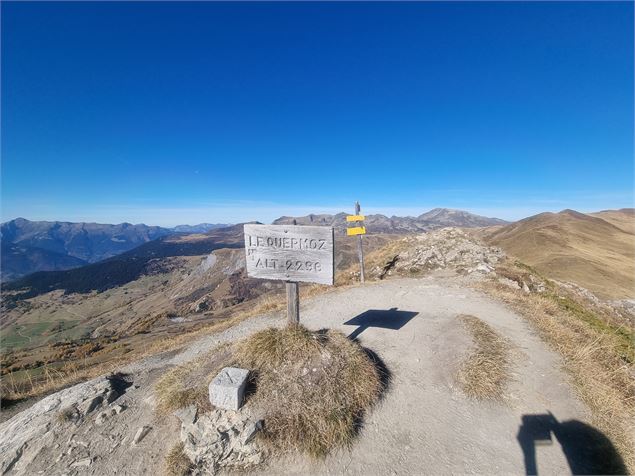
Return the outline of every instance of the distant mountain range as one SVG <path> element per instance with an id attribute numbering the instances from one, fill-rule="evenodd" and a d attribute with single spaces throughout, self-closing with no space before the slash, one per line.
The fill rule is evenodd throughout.
<path id="1" fill-rule="evenodd" d="M 395 216 L 389 217 L 379 214 L 365 215 L 365 225 L 369 233 L 402 233 L 423 232 L 449 226 L 462 227 L 484 227 L 509 223 L 497 218 L 490 218 L 477 215 L 465 211 L 442 208 L 436 208 L 416 217 L 399 217 Z M 339 213 L 335 215 L 322 214 L 318 215 L 312 214 L 301 217 L 295 217 L 283 216 L 274 221 L 273 224 L 321 225 L 330 226 L 343 230 L 347 227 L 346 213 Z"/>
<path id="2" fill-rule="evenodd" d="M 420 232 L 447 226 L 480 227 L 473 231 L 492 245 L 500 246 L 508 253 L 553 278 L 577 283 L 604 297 L 615 298 L 632 297 L 635 266 L 635 212 L 631 209 L 584 214 L 570 210 L 554 213 L 544 213 L 513 223 L 501 225 L 502 220 L 487 218 L 455 210 L 436 209 L 416 217 L 385 217 L 381 215 L 370 215 L 365 218 L 370 232 L 366 245 L 374 248 L 391 239 L 389 234 Z M 239 224 L 192 235 L 173 232 L 141 244 L 135 248 L 95 263 L 81 265 L 77 258 L 51 251 L 45 258 L 58 260 L 61 266 L 74 266 L 68 270 L 36 272 L 4 284 L 4 301 L 8 303 L 20 301 L 55 290 L 63 290 L 69 294 L 117 288 L 137 280 L 142 276 L 171 273 L 171 268 L 183 266 L 189 256 L 205 256 L 218 249 L 235 250 L 243 247 L 243 226 Z M 347 225 L 343 213 L 335 215 L 309 215 L 305 217 L 283 217 L 273 222 L 277 224 L 302 224 L 327 225 L 342 229 Z M 338 269 L 344 269 L 355 258 L 355 243 L 338 233 L 336 245 Z M 223 285 L 232 290 L 234 296 L 248 296 L 253 283 L 242 272 Z M 40 259 L 41 248 L 31 248 L 28 257 L 35 262 Z M 232 275 L 243 269 L 235 263 L 222 271 Z M 196 302 L 203 294 L 194 288 L 188 289 Z M 221 299 L 222 290 L 217 290 L 215 299 Z M 139 225 L 148 235 L 147 226 Z M 182 282 L 182 278 L 175 278 L 175 283 Z"/>
<path id="3" fill-rule="evenodd" d="M 38 271 L 49 271 L 69 269 L 100 261 L 125 252 L 154 239 L 177 233 L 201 233 L 227 225 L 217 224 L 182 225 L 172 228 L 124 223 L 118 225 L 87 223 L 32 221 L 20 218 L 3 223 L 0 227 L 1 239 L 1 258 L 0 269 L 2 281 L 8 281 Z"/>
<path id="4" fill-rule="evenodd" d="M 172 228 L 124 223 L 118 225 L 86 223 L 31 221 L 21 217 L 1 224 L 1 252 L 0 277 L 3 282 L 14 280 L 38 271 L 62 271 L 98 262 L 124 253 L 152 240 L 175 234 L 207 233 L 230 225 L 202 223 L 197 225 L 180 225 Z M 470 227 L 483 227 L 508 223 L 500 219 L 483 217 L 459 210 L 437 208 L 416 217 L 388 217 L 379 214 L 367 215 L 365 223 L 369 233 L 404 233 L 423 232 L 447 226 Z M 342 234 L 347 225 L 345 212 L 334 215 L 309 215 L 302 217 L 280 217 L 273 224 L 326 225 L 336 227 Z"/>
<path id="5" fill-rule="evenodd" d="M 230 224 L 218 224 L 203 223 L 196 225 L 179 225 L 169 229 L 174 232 L 181 233 L 205 233 L 211 230 L 231 226 Z"/>
<path id="6" fill-rule="evenodd" d="M 221 248 L 243 248 L 243 228 L 241 224 L 213 230 L 203 235 L 198 234 L 192 238 L 179 233 L 157 238 L 125 252 L 98 262 L 67 270 L 43 271 L 33 273 L 5 284 L 4 291 L 27 290 L 16 295 L 21 299 L 35 296 L 58 289 L 62 289 L 69 293 L 86 293 L 94 290 L 100 291 L 124 285 L 144 275 L 165 272 L 171 265 L 167 258 L 204 255 Z"/>

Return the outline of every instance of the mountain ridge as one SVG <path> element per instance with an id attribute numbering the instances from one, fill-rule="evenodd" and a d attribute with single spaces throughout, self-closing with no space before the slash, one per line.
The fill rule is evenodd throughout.
<path id="1" fill-rule="evenodd" d="M 6 281 L 16 279 L 38 271 L 60 271 L 97 262 L 126 252 L 152 240 L 177 233 L 202 233 L 228 225 L 203 223 L 196 225 L 181 225 L 171 228 L 124 222 L 117 224 L 104 224 L 92 222 L 46 221 L 33 221 L 20 217 L 0 224 L 0 232 L 3 252 L 1 264 L 2 280 Z"/>
<path id="2" fill-rule="evenodd" d="M 2 254 L 2 280 L 13 279 L 39 271 L 70 269 L 80 264 L 71 258 L 79 259 L 84 263 L 93 263 L 127 251 L 146 242 L 171 234 L 169 230 L 159 227 L 123 223 L 116 225 L 87 223 L 32 221 L 23 218 L 19 218 L 0 224 L 1 241 L 4 249 L 11 247 L 14 252 L 10 255 Z M 59 255 L 69 256 L 68 260 L 57 260 L 53 258 Z M 44 259 L 34 262 L 30 257 L 39 255 Z"/>
<path id="3" fill-rule="evenodd" d="M 435 208 L 416 217 L 408 216 L 403 217 L 395 216 L 388 217 L 382 214 L 366 214 L 364 224 L 371 233 L 404 233 L 423 232 L 449 226 L 462 227 L 483 227 L 508 224 L 509 222 L 496 218 L 485 217 L 461 210 L 442 208 Z M 336 214 L 311 214 L 297 217 L 289 216 L 283 216 L 273 221 L 273 224 L 288 224 L 332 226 L 343 232 L 347 225 L 346 219 L 347 213 L 341 212 Z"/>
<path id="4" fill-rule="evenodd" d="M 485 242 L 497 246 L 548 276 L 557 279 L 575 283 L 588 289 L 603 298 L 623 299 L 635 297 L 635 232 L 630 230 L 635 230 L 635 213 L 619 210 L 607 210 L 600 212 L 585 214 L 574 210 L 566 209 L 556 213 L 550 212 L 541 213 L 498 228 L 484 235 Z"/>
<path id="5" fill-rule="evenodd" d="M 69 293 L 85 293 L 93 290 L 102 291 L 129 283 L 146 273 L 155 273 L 166 266 L 164 259 L 169 257 L 204 255 L 221 248 L 239 248 L 243 246 L 241 224 L 210 231 L 205 234 L 196 234 L 165 236 L 149 241 L 123 253 L 87 265 L 65 270 L 34 272 L 4 285 L 5 291 L 19 291 L 25 289 L 29 291 L 18 292 L 17 297 L 21 299 L 34 296 L 57 289 L 62 289 Z"/>

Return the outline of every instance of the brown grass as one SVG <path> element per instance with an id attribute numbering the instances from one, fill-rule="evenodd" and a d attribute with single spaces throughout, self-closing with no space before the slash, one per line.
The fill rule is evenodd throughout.
<path id="1" fill-rule="evenodd" d="M 262 439 L 275 451 L 299 450 L 315 457 L 323 456 L 334 448 L 350 446 L 356 433 L 358 423 L 364 412 L 377 401 L 383 389 L 382 376 L 379 369 L 360 346 L 346 338 L 343 334 L 331 330 L 312 332 L 301 326 L 290 326 L 282 329 L 268 329 L 255 334 L 240 344 L 237 350 L 236 359 L 239 365 L 253 370 L 257 376 L 257 390 L 253 398 L 253 405 L 262 409 L 265 415 L 265 428 Z"/>
<path id="2" fill-rule="evenodd" d="M 365 276 L 366 280 L 377 279 L 383 279 L 392 266 L 397 262 L 393 261 L 396 256 L 410 248 L 412 244 L 412 236 L 395 238 L 388 242 L 383 246 L 367 253 L 364 258 L 365 266 Z M 338 272 L 336 280 L 336 285 L 358 284 L 360 279 L 359 263 L 354 263 L 348 269 Z"/>
<path id="3" fill-rule="evenodd" d="M 263 439 L 273 451 L 298 450 L 317 457 L 325 455 L 333 448 L 350 445 L 356 433 L 358 424 L 364 412 L 376 402 L 386 385 L 386 379 L 376 362 L 356 343 L 351 341 L 339 332 L 327 331 L 312 332 L 301 326 L 289 326 L 281 329 L 271 328 L 261 331 L 233 346 L 227 345 L 182 366 L 176 367 L 164 375 L 155 386 L 158 414 L 164 415 L 191 404 L 197 404 L 203 411 L 211 409 L 207 395 L 207 384 L 225 366 L 238 366 L 250 369 L 256 381 L 256 390 L 249 400 L 256 412 L 264 415 L 265 425 Z"/>
<path id="4" fill-rule="evenodd" d="M 601 218 L 606 214 L 588 215 L 570 211 L 565 211 L 558 213 L 544 213 L 504 226 L 484 237 L 489 245 L 499 246 L 507 253 L 516 257 L 552 278 L 576 283 L 590 290 L 604 299 L 617 299 L 632 298 L 635 287 L 635 235 Z M 622 215 L 622 221 L 634 225 L 633 214 L 614 212 L 610 215 Z"/>
<path id="5" fill-rule="evenodd" d="M 544 340 L 562 356 L 565 370 L 571 375 L 579 396 L 591 409 L 595 426 L 607 435 L 618 449 L 630 471 L 635 473 L 635 441 L 631 430 L 635 415 L 635 382 L 631 357 L 633 353 L 632 330 L 615 324 L 590 308 L 568 296 L 553 283 L 548 282 L 548 291 L 543 294 L 527 294 L 493 281 L 483 284 L 482 289 L 492 296 L 506 303 L 533 324 Z"/>
<path id="6" fill-rule="evenodd" d="M 224 367 L 232 363 L 232 354 L 230 345 L 222 345 L 212 351 L 185 364 L 173 368 L 157 381 L 155 385 L 156 410 L 159 415 L 166 415 L 179 409 L 195 403 L 201 411 L 211 410 L 208 394 L 208 385 L 212 378 Z"/>
<path id="7" fill-rule="evenodd" d="M 77 417 L 77 410 L 75 407 L 71 406 L 63 409 L 56 414 L 56 418 L 59 423 L 63 423 L 67 422 L 72 421 Z"/>
<path id="8" fill-rule="evenodd" d="M 208 403 L 207 394 L 207 385 L 201 385 L 190 387 L 184 385 L 184 378 L 189 374 L 189 369 L 186 365 L 172 370 L 159 380 L 155 386 L 155 394 L 157 398 L 157 403 L 156 412 L 162 415 L 168 414 L 177 409 L 185 407 L 191 404 L 196 404 L 200 407 L 204 406 Z"/>
<path id="9" fill-rule="evenodd" d="M 185 476 L 191 473 L 192 468 L 192 464 L 188 457 L 184 453 L 184 443 L 176 443 L 165 457 L 165 476 Z"/>
<path id="10" fill-rule="evenodd" d="M 509 368 L 509 346 L 503 337 L 482 320 L 474 316 L 461 314 L 460 318 L 472 337 L 474 348 L 464 361 L 457 375 L 457 379 L 466 395 L 479 399 L 501 399 L 510 377 Z"/>

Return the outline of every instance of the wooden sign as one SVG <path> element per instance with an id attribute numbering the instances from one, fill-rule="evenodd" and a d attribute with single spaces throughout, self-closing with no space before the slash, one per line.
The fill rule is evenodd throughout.
<path id="1" fill-rule="evenodd" d="M 347 235 L 350 236 L 366 234 L 366 230 L 363 226 L 361 227 L 353 227 L 347 228 Z"/>
<path id="2" fill-rule="evenodd" d="M 308 282 L 333 285 L 334 280 L 334 232 L 332 227 L 318 226 L 274 225 L 267 225 L 245 224 L 244 229 L 247 274 L 251 277 L 298 282 Z"/>
<path id="3" fill-rule="evenodd" d="M 363 215 L 350 215 L 346 217 L 347 222 L 365 221 L 365 216 Z"/>

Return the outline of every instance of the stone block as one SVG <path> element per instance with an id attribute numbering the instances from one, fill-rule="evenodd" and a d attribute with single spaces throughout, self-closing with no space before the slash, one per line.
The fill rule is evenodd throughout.
<path id="1" fill-rule="evenodd" d="M 244 369 L 230 367 L 226 367 L 213 379 L 209 386 L 209 396 L 211 404 L 216 407 L 228 410 L 239 410 L 242 405 L 244 394 L 248 379 L 249 371 Z"/>

